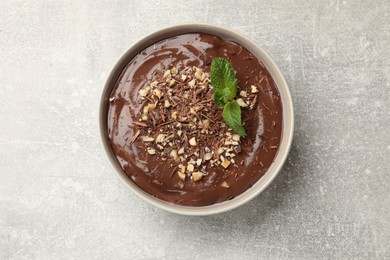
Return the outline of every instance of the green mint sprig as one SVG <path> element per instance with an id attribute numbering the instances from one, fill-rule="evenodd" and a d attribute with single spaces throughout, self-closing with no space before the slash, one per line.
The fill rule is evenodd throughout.
<path id="1" fill-rule="evenodd" d="M 246 132 L 242 125 L 241 116 L 241 108 L 235 99 L 237 92 L 237 79 L 235 75 L 234 71 L 229 61 L 223 58 L 219 57 L 213 59 L 211 65 L 210 76 L 211 84 L 214 90 L 214 94 L 213 98 L 216 105 L 224 107 L 222 114 L 224 120 L 229 127 L 240 136 L 246 136 Z"/>

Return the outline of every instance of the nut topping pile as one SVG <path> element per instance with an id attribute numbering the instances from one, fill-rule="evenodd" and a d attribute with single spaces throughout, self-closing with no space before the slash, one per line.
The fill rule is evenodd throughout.
<path id="1" fill-rule="evenodd" d="M 133 123 L 140 128 L 131 140 L 140 139 L 143 143 L 148 155 L 158 157 L 162 162 L 170 158 L 177 164 L 177 176 L 184 181 L 188 178 L 195 182 L 199 181 L 206 175 L 210 167 L 221 167 L 225 168 L 237 166 L 234 157 L 241 152 L 240 137 L 227 127 L 222 118 L 221 113 L 222 108 L 216 107 L 213 101 L 213 89 L 209 82 L 209 74 L 196 67 L 186 67 L 179 72 L 177 67 L 158 73 L 155 80 L 150 84 L 139 90 L 139 95 L 142 100 L 146 101 L 139 115 L 136 115 L 139 121 Z M 253 109 L 256 103 L 258 89 L 252 85 L 250 94 L 245 91 L 239 91 L 240 97 L 236 100 L 243 109 Z M 229 189 L 228 183 L 224 182 L 222 186 Z"/>

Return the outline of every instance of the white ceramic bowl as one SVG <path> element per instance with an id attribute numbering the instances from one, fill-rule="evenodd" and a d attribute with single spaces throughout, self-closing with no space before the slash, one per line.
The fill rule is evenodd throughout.
<path id="1" fill-rule="evenodd" d="M 185 24 L 162 29 L 147 36 L 137 42 L 127 51 L 123 54 L 112 70 L 106 82 L 101 96 L 99 116 L 99 120 L 100 136 L 103 147 L 110 163 L 118 177 L 137 195 L 148 202 L 160 208 L 176 213 L 186 215 L 208 215 L 215 214 L 227 211 L 242 205 L 252 199 L 264 190 L 272 181 L 276 176 L 282 167 L 288 155 L 292 141 L 294 124 L 293 104 L 288 86 L 280 70 L 267 53 L 255 43 L 241 35 L 224 28 L 214 26 L 205 24 Z M 283 125 L 281 142 L 278 151 L 274 160 L 267 172 L 249 189 L 240 195 L 231 200 L 207 206 L 198 207 L 177 205 L 158 199 L 145 192 L 132 181 L 128 177 L 121 168 L 108 142 L 107 125 L 108 100 L 111 92 L 122 71 L 131 60 L 141 51 L 154 43 L 173 36 L 188 33 L 197 33 L 197 32 L 213 34 L 220 37 L 225 40 L 229 40 L 237 43 L 245 47 L 263 63 L 271 75 L 279 91 L 283 109 Z"/>

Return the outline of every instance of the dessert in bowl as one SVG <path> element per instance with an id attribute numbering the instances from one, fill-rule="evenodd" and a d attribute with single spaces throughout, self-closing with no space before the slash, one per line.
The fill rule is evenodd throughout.
<path id="1" fill-rule="evenodd" d="M 138 195 L 155 205 L 173 212 L 191 215 L 204 215 L 217 213 L 231 209 L 249 200 L 262 191 L 274 178 L 282 166 L 287 156 L 291 144 L 293 129 L 293 114 L 291 98 L 287 85 L 280 71 L 264 51 L 252 42 L 237 34 L 222 28 L 206 25 L 182 25 L 165 29 L 152 34 L 141 40 L 122 56 L 109 76 L 103 91 L 100 110 L 100 128 L 101 138 L 107 155 L 118 176 Z M 226 118 L 225 107 L 219 106 L 215 96 L 218 81 L 211 68 L 214 60 L 222 58 L 228 62 L 236 79 L 236 88 L 234 94 L 227 102 L 234 102 L 240 109 L 240 122 L 245 132 L 235 130 Z"/>

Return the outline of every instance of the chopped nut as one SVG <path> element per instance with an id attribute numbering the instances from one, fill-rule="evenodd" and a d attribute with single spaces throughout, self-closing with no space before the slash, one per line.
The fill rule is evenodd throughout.
<path id="1" fill-rule="evenodd" d="M 143 97 L 147 96 L 150 90 L 150 87 L 149 86 L 145 88 L 140 90 L 139 91 L 140 96 Z"/>
<path id="2" fill-rule="evenodd" d="M 202 159 L 197 159 L 196 164 L 198 165 L 196 166 L 200 166 L 202 162 Z"/>
<path id="3" fill-rule="evenodd" d="M 198 68 L 196 68 L 196 70 L 195 75 L 194 73 L 196 79 L 200 81 L 203 81 L 204 77 L 204 74 L 202 70 Z"/>
<path id="4" fill-rule="evenodd" d="M 182 96 L 186 99 L 188 99 L 189 96 L 188 93 L 186 93 Z"/>
<path id="5" fill-rule="evenodd" d="M 235 141 L 239 141 L 240 140 L 240 136 L 236 134 L 235 133 L 232 137 L 233 140 Z"/>
<path id="6" fill-rule="evenodd" d="M 178 68 L 174 67 L 170 70 L 170 72 L 174 77 L 177 73 L 177 69 Z"/>
<path id="7" fill-rule="evenodd" d="M 150 103 L 147 105 L 148 111 L 152 111 L 156 108 L 156 104 Z"/>
<path id="8" fill-rule="evenodd" d="M 240 90 L 240 96 L 243 97 L 247 97 L 247 92 L 242 90 L 241 92 Z"/>
<path id="9" fill-rule="evenodd" d="M 183 147 L 179 149 L 178 154 L 181 155 L 185 153 L 185 148 Z"/>
<path id="10" fill-rule="evenodd" d="M 203 120 L 202 119 L 202 123 L 205 127 L 209 126 L 209 120 L 207 119 Z"/>
<path id="11" fill-rule="evenodd" d="M 196 113 L 196 112 L 191 106 L 190 111 L 190 113 L 195 115 Z"/>
<path id="12" fill-rule="evenodd" d="M 232 142 L 228 140 L 227 139 L 224 143 L 225 146 L 228 146 L 232 144 Z"/>
<path id="13" fill-rule="evenodd" d="M 147 114 L 149 110 L 148 107 L 149 106 L 145 106 L 143 109 L 143 114 Z"/>
<path id="14" fill-rule="evenodd" d="M 193 172 L 194 170 L 194 165 L 192 164 L 188 164 L 187 167 L 187 171 L 189 172 Z"/>
<path id="15" fill-rule="evenodd" d="M 225 150 L 221 147 L 219 147 L 218 150 L 218 154 L 222 154 L 224 151 Z"/>
<path id="16" fill-rule="evenodd" d="M 186 80 L 187 76 L 183 74 L 181 77 L 181 80 L 184 82 Z"/>
<path id="17" fill-rule="evenodd" d="M 160 143 L 163 142 L 164 138 L 165 140 L 166 135 L 164 134 L 158 134 L 158 136 L 156 138 L 156 143 Z"/>
<path id="18" fill-rule="evenodd" d="M 189 82 L 188 83 L 188 84 L 191 88 L 195 86 L 195 79 L 194 79 Z"/>
<path id="19" fill-rule="evenodd" d="M 177 111 L 173 111 L 171 114 L 172 117 L 175 121 L 177 118 L 178 111 L 177 113 Z"/>
<path id="20" fill-rule="evenodd" d="M 197 138 L 193 137 L 189 140 L 189 144 L 192 146 L 196 146 L 197 144 L 196 139 Z"/>
<path id="21" fill-rule="evenodd" d="M 153 142 L 154 140 L 154 138 L 147 136 L 142 136 L 142 140 L 145 142 Z"/>
<path id="22" fill-rule="evenodd" d="M 229 188 L 230 187 L 226 181 L 225 181 L 220 185 L 224 188 Z"/>
<path id="23" fill-rule="evenodd" d="M 147 115 L 143 115 L 141 119 L 144 121 L 147 121 L 148 118 Z"/>
<path id="24" fill-rule="evenodd" d="M 157 87 L 158 81 L 154 80 L 156 81 L 153 81 L 150 85 L 151 88 L 154 88 L 156 85 Z"/>
<path id="25" fill-rule="evenodd" d="M 178 158 L 178 154 L 177 150 L 173 149 L 170 153 L 171 158 L 176 161 L 177 159 L 178 161 L 179 156 Z"/>
<path id="26" fill-rule="evenodd" d="M 171 71 L 170 70 L 166 70 L 163 76 L 163 78 L 168 79 L 170 80 L 171 78 Z"/>
<path id="27" fill-rule="evenodd" d="M 252 85 L 251 86 L 251 92 L 254 93 L 258 93 L 259 92 L 256 86 Z"/>
<path id="28" fill-rule="evenodd" d="M 228 160 L 226 159 L 225 158 L 221 164 L 221 166 L 222 166 L 226 169 L 230 164 L 231 162 Z"/>
<path id="29" fill-rule="evenodd" d="M 186 177 L 185 173 L 184 173 L 180 171 L 177 172 L 179 178 L 184 181 Z"/>
<path id="30" fill-rule="evenodd" d="M 177 134 L 180 138 L 182 134 L 182 132 L 183 131 L 179 130 L 178 129 Z"/>
<path id="31" fill-rule="evenodd" d="M 163 94 L 160 89 L 157 88 L 153 90 L 153 94 L 159 98 L 160 99 L 163 95 Z"/>
<path id="32" fill-rule="evenodd" d="M 243 107 L 247 107 L 247 105 L 242 98 L 239 98 L 236 100 L 239 105 L 239 106 Z"/>
<path id="33" fill-rule="evenodd" d="M 198 172 L 194 172 L 193 171 L 192 176 L 193 181 L 197 181 L 201 180 L 203 176 L 202 172 L 196 171 Z"/>
<path id="34" fill-rule="evenodd" d="M 165 108 L 169 108 L 171 105 L 169 101 L 170 100 L 165 100 L 164 102 L 164 106 Z"/>
<path id="35" fill-rule="evenodd" d="M 174 85 L 176 81 L 173 79 L 172 78 L 169 82 L 169 86 L 173 86 Z"/>
<path id="36" fill-rule="evenodd" d="M 148 149 L 147 147 L 147 152 L 151 155 L 157 154 L 156 153 L 155 149 L 149 147 Z"/>
<path id="37" fill-rule="evenodd" d="M 204 156 L 204 160 L 207 161 L 211 159 L 212 159 L 212 154 L 210 153 L 206 153 Z"/>
<path id="38" fill-rule="evenodd" d="M 236 141 L 232 141 L 231 144 L 235 146 L 240 144 Z"/>

